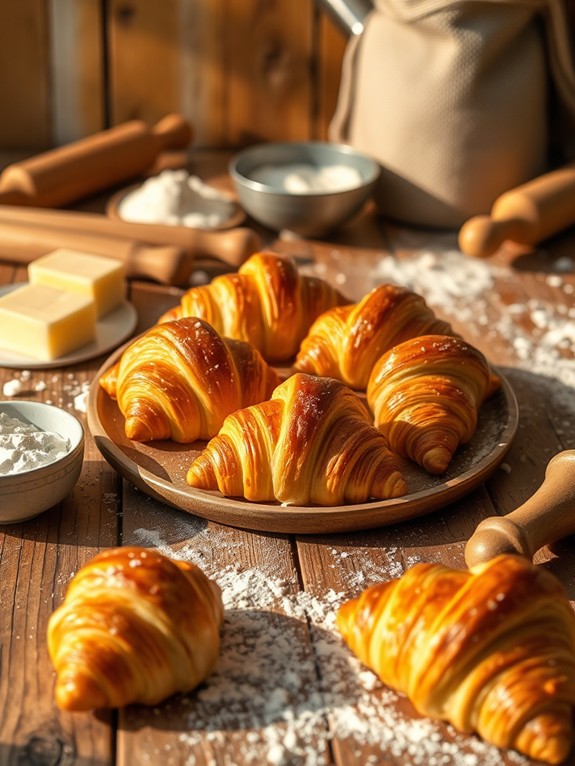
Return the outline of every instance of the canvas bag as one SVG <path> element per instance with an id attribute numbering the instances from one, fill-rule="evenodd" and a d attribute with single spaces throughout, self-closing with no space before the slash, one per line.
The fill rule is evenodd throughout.
<path id="1" fill-rule="evenodd" d="M 362 35 L 351 39 L 345 52 L 338 104 L 330 126 L 330 140 L 347 143 L 376 157 L 383 169 L 375 198 L 382 214 L 406 223 L 435 227 L 456 228 L 473 215 L 488 212 L 497 196 L 548 169 L 558 146 L 561 150 L 560 162 L 574 157 L 575 83 L 568 22 L 562 0 L 375 0 L 373 11 L 367 17 Z"/>

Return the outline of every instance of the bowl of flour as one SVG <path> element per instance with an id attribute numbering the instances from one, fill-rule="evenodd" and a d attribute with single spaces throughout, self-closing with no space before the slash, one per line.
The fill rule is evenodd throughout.
<path id="1" fill-rule="evenodd" d="M 322 237 L 344 223 L 361 210 L 373 193 L 380 174 L 380 166 L 374 159 L 346 145 L 314 141 L 308 142 L 266 143 L 253 146 L 240 151 L 232 159 L 229 170 L 241 205 L 252 218 L 267 227 L 277 231 L 287 230 L 305 237 Z"/>
<path id="2" fill-rule="evenodd" d="M 80 475 L 84 452 L 84 429 L 76 416 L 55 406 L 39 402 L 10 400 L 0 402 L 0 524 L 10 524 L 27 520 L 58 504 L 71 492 Z"/>

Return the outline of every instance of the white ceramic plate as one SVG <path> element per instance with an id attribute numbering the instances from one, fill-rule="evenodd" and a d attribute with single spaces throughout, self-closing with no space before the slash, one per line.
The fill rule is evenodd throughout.
<path id="1" fill-rule="evenodd" d="M 133 305 L 126 301 L 114 310 L 98 320 L 96 327 L 96 340 L 68 354 L 51 361 L 39 360 L 35 358 L 0 348 L 0 367 L 7 367 L 21 369 L 46 369 L 71 365 L 97 357 L 112 350 L 130 336 L 135 329 L 137 322 L 137 312 Z M 26 283 L 15 283 L 0 287 L 0 296 L 8 293 Z"/>

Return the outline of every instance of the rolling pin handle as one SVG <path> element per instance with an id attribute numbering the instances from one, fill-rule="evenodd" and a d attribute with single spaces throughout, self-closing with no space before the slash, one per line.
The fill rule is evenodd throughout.
<path id="1" fill-rule="evenodd" d="M 557 454 L 549 461 L 542 485 L 525 503 L 507 516 L 487 518 L 480 523 L 465 546 L 465 559 L 468 567 L 475 566 L 504 553 L 516 553 L 530 558 L 542 547 L 575 533 L 575 450 L 566 450 Z"/>
<path id="2" fill-rule="evenodd" d="M 157 139 L 160 145 L 160 149 L 182 149 L 187 147 L 192 141 L 194 136 L 192 127 L 188 121 L 180 114 L 175 113 L 167 115 L 158 122 L 153 128 L 152 133 Z"/>
<path id="3" fill-rule="evenodd" d="M 478 215 L 465 222 L 461 228 L 458 237 L 459 248 L 464 254 L 479 258 L 487 257 L 495 253 L 507 239 L 519 243 L 527 243 L 528 237 L 528 226 L 525 221 L 515 219 L 497 220 L 488 215 Z"/>
<path id="4" fill-rule="evenodd" d="M 529 542 L 520 526 L 505 517 L 489 517 L 480 522 L 474 533 L 465 546 L 465 561 L 469 568 L 485 562 L 499 555 L 507 553 L 514 553 L 531 558 L 533 554 L 530 548 Z"/>
<path id="5" fill-rule="evenodd" d="M 251 255 L 261 248 L 261 240 L 258 234 L 252 229 L 248 227 L 240 227 L 226 231 L 194 230 L 194 249 L 197 257 L 215 258 L 227 263 L 234 268 L 238 267 Z"/>

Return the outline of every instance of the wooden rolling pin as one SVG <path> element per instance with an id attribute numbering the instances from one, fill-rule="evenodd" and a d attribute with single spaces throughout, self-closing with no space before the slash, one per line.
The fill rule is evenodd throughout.
<path id="1" fill-rule="evenodd" d="M 14 262 L 26 264 L 39 257 L 59 248 L 68 248 L 114 258 L 126 263 L 126 276 L 150 279 L 168 285 L 184 286 L 188 284 L 194 261 L 182 248 L 171 245 L 163 246 L 146 244 L 133 239 L 102 236 L 77 232 L 64 232 L 53 229 L 0 224 L 0 256 Z"/>
<path id="2" fill-rule="evenodd" d="M 105 215 L 64 210 L 45 210 L 37 208 L 25 208 L 14 206 L 0 206 L 0 257 L 17 256 L 18 262 L 28 262 L 37 256 L 35 247 L 30 248 L 30 258 L 25 246 L 15 250 L 16 241 L 33 243 L 42 238 L 47 232 L 60 231 L 62 235 L 77 233 L 136 240 L 150 244 L 175 246 L 184 250 L 191 259 L 208 258 L 220 260 L 236 268 L 261 247 L 260 237 L 251 229 L 246 227 L 217 231 L 161 224 L 134 223 L 112 220 Z M 5 242 L 10 247 L 8 252 L 4 246 Z M 17 229 L 21 230 L 21 234 L 17 236 Z"/>
<path id="3" fill-rule="evenodd" d="M 193 134 L 190 124 L 179 114 L 166 115 L 152 130 L 143 121 L 137 120 L 131 121 L 10 165 L 0 175 L 0 204 L 26 204 L 42 207 L 55 207 L 67 205 L 87 196 L 111 187 L 144 173 L 164 150 L 185 148 L 191 142 Z"/>
<path id="4" fill-rule="evenodd" d="M 490 215 L 479 215 L 468 220 L 462 227 L 459 233 L 458 241 L 461 251 L 471 256 L 485 257 L 495 253 L 506 240 L 522 245 L 534 246 L 567 228 L 575 224 L 575 162 L 534 179 L 501 195 L 493 204 Z"/>
<path id="5" fill-rule="evenodd" d="M 470 567 L 489 560 L 502 553 L 515 553 L 531 558 L 542 547 L 575 533 L 575 450 L 566 450 L 553 457 L 548 464 L 543 484 L 528 501 L 506 516 L 485 518 L 478 526 L 465 546 L 465 563 Z"/>

